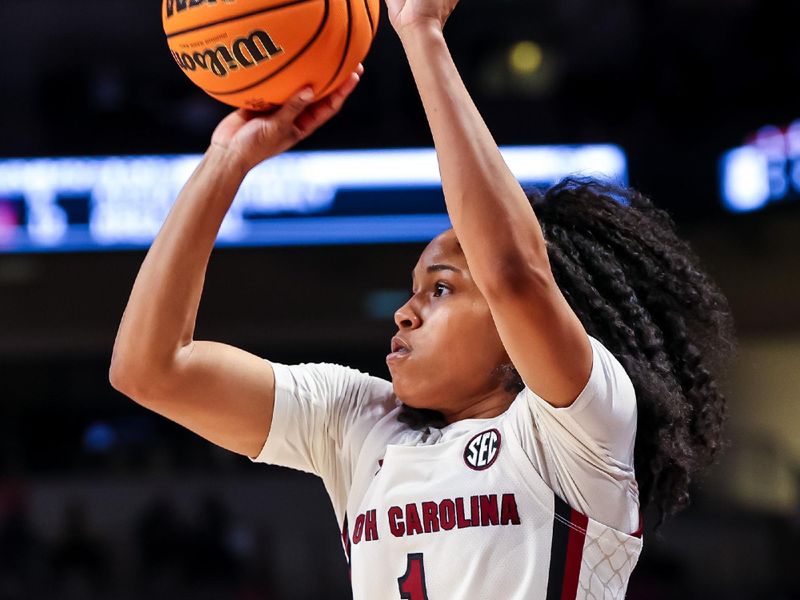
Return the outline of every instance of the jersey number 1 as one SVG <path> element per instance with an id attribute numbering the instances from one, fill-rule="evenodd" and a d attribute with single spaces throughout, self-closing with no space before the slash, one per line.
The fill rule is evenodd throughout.
<path id="1" fill-rule="evenodd" d="M 426 587 L 423 557 L 422 553 L 407 554 L 407 568 L 405 574 L 397 579 L 400 593 L 400 597 L 404 600 L 428 600 Z"/>

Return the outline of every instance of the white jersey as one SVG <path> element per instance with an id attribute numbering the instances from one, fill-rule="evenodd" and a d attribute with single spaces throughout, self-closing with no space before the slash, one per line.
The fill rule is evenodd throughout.
<path id="1" fill-rule="evenodd" d="M 322 477 L 339 521 L 355 599 L 468 600 L 561 600 L 578 598 L 623 599 L 627 583 L 642 548 L 638 494 L 633 468 L 633 449 L 636 427 L 636 403 L 632 383 L 620 364 L 601 343 L 591 337 L 593 364 L 589 382 L 571 407 L 554 408 L 525 386 L 506 412 L 494 418 L 462 420 L 441 429 L 414 430 L 397 420 L 400 407 L 390 382 L 347 367 L 329 363 L 273 364 L 277 389 L 271 430 L 262 452 L 252 461 L 281 465 L 313 473 Z"/>

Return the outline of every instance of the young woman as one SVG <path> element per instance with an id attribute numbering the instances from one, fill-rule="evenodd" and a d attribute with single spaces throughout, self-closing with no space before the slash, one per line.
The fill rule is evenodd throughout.
<path id="1" fill-rule="evenodd" d="M 455 599 L 622 598 L 642 546 L 642 509 L 651 504 L 662 517 L 685 505 L 691 476 L 710 462 L 720 444 L 724 402 L 711 374 L 729 346 L 730 319 L 725 298 L 699 267 L 688 246 L 677 238 L 669 218 L 636 192 L 586 180 L 569 179 L 543 194 L 523 191 L 510 172 L 459 77 L 444 40 L 443 26 L 458 0 L 387 0 L 390 20 L 403 43 L 435 140 L 448 211 L 453 225 L 427 245 L 412 272 L 412 296 L 394 315 L 398 329 L 387 358 L 392 382 L 330 363 L 288 365 L 270 362 L 227 345 L 192 339 L 205 270 L 218 228 L 245 173 L 256 164 L 289 148 L 336 113 L 359 79 L 361 68 L 332 98 L 315 103 L 301 93 L 270 117 L 238 111 L 221 122 L 201 163 L 184 188 L 143 263 L 118 332 L 110 374 L 114 388 L 219 445 L 257 461 L 293 467 L 320 475 L 331 497 L 342 531 L 355 598 Z"/>

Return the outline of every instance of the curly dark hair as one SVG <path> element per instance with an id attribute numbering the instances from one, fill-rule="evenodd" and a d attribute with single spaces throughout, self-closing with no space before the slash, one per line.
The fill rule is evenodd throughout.
<path id="1" fill-rule="evenodd" d="M 589 178 L 569 177 L 545 191 L 525 190 L 541 225 L 547 245 L 550 266 L 557 284 L 589 334 L 602 342 L 621 363 L 632 380 L 637 396 L 638 420 L 634 462 L 642 509 L 653 506 L 659 523 L 688 504 L 691 478 L 711 464 L 723 445 L 723 426 L 726 416 L 726 402 L 716 383 L 735 347 L 732 318 L 726 297 L 701 267 L 698 259 L 687 243 L 677 235 L 674 222 L 664 210 L 656 208 L 648 198 L 633 189 Z M 441 414 L 404 407 L 400 419 L 414 427 L 444 424 Z M 511 363 L 500 367 L 507 392 L 520 392 L 525 385 Z"/>

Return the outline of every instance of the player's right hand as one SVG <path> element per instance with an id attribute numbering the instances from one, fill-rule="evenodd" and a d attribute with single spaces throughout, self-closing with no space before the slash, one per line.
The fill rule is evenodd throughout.
<path id="1" fill-rule="evenodd" d="M 230 114 L 219 123 L 212 136 L 211 145 L 226 152 L 245 173 L 261 162 L 288 150 L 301 140 L 308 136 L 339 112 L 345 101 L 355 88 L 364 72 L 363 66 L 359 64 L 357 70 L 336 90 L 320 100 L 314 103 L 312 90 L 308 88 L 299 92 L 275 111 L 266 113 L 239 109 Z M 304 90 L 310 94 L 304 95 Z"/>

